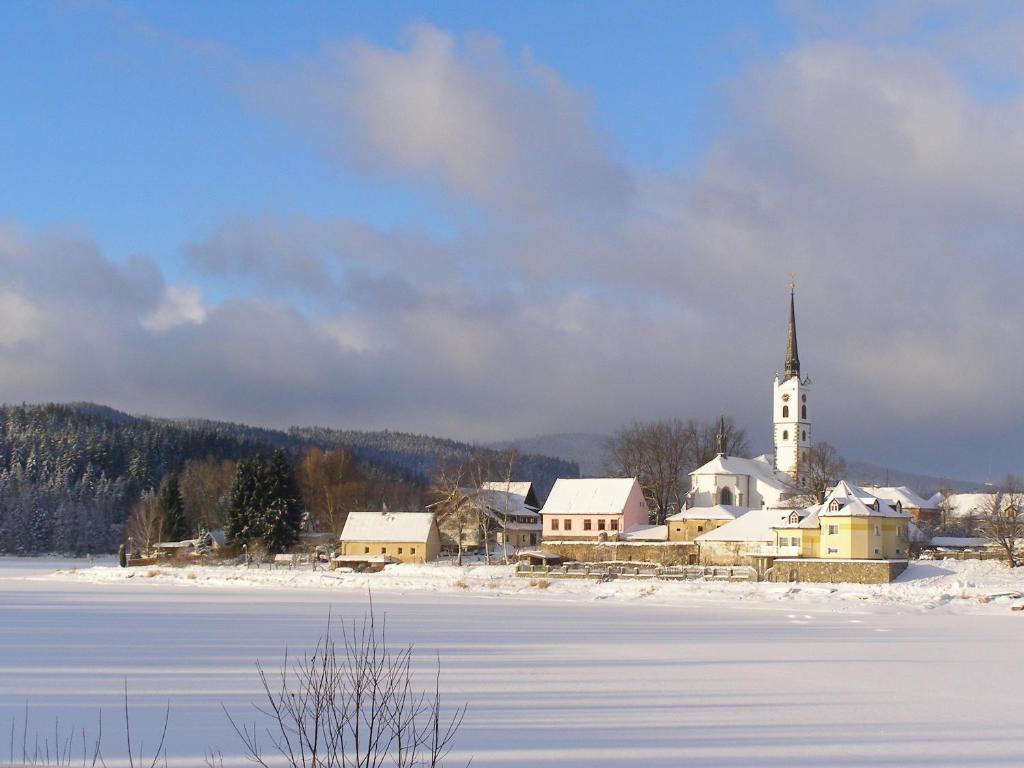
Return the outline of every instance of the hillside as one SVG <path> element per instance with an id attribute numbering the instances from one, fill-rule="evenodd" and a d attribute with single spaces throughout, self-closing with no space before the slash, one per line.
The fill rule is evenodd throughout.
<path id="1" fill-rule="evenodd" d="M 439 457 L 464 460 L 486 449 L 455 441 L 397 432 L 350 432 L 311 427 L 282 431 L 208 420 L 173 420 L 131 415 L 94 403 L 36 405 L 0 406 L 0 553 L 72 552 L 77 553 L 111 551 L 121 543 L 123 526 L 131 508 L 144 494 L 155 490 L 167 473 L 180 471 L 188 460 L 235 460 L 281 448 L 294 460 L 310 447 L 325 449 L 342 446 L 351 452 L 365 477 L 380 481 L 381 501 L 388 501 L 386 490 L 422 492 Z M 562 459 L 523 454 L 513 469 L 514 479 L 533 479 L 543 499 L 558 476 L 578 476 L 578 466 Z"/>

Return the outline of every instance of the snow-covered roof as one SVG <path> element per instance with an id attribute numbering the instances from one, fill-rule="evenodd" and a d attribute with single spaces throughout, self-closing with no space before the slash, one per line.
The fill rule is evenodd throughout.
<path id="1" fill-rule="evenodd" d="M 530 506 L 526 495 L 497 489 L 482 487 L 480 489 L 470 488 L 460 488 L 459 492 L 477 506 L 489 510 L 499 517 L 510 516 L 517 516 L 537 518 L 538 513 L 536 509 Z"/>
<path id="2" fill-rule="evenodd" d="M 422 542 L 426 542 L 435 519 L 432 512 L 407 512 L 403 513 L 381 512 L 349 512 L 341 537 L 341 541 Z"/>
<path id="3" fill-rule="evenodd" d="M 695 539 L 699 542 L 721 541 L 732 542 L 773 542 L 775 538 L 774 528 L 785 524 L 792 510 L 764 509 L 758 509 L 749 511 L 732 521 L 713 530 L 702 534 Z"/>
<path id="4" fill-rule="evenodd" d="M 944 501 L 945 497 L 941 492 L 936 492 L 927 500 L 929 508 L 933 508 L 937 509 L 942 502 Z"/>
<path id="5" fill-rule="evenodd" d="M 709 507 L 696 507 L 688 508 L 666 518 L 666 522 L 678 522 L 688 520 L 732 520 L 748 512 L 748 508 L 730 505 L 716 505 Z"/>
<path id="6" fill-rule="evenodd" d="M 881 486 L 865 485 L 862 489 L 878 498 L 894 503 L 899 500 L 904 508 L 923 509 L 934 509 L 930 502 L 924 499 L 906 486 Z"/>
<path id="7" fill-rule="evenodd" d="M 641 524 L 632 526 L 620 534 L 620 540 L 631 541 L 667 541 L 668 537 L 668 525 L 645 525 Z"/>
<path id="8" fill-rule="evenodd" d="M 872 516 L 895 517 L 910 517 L 905 513 L 900 513 L 893 505 L 897 502 L 875 496 L 864 489 L 845 481 L 840 481 L 829 493 L 817 513 L 819 517 Z M 834 511 L 831 509 L 833 500 L 839 502 L 839 509 Z"/>
<path id="9" fill-rule="evenodd" d="M 690 473 L 691 476 L 700 475 L 712 475 L 721 474 L 754 477 L 778 491 L 795 491 L 796 489 L 783 473 L 776 472 L 766 454 L 751 459 L 719 454 L 704 465 Z"/>
<path id="10" fill-rule="evenodd" d="M 511 482 L 499 481 L 488 481 L 481 483 L 481 489 L 494 491 L 505 492 L 526 498 L 530 495 L 533 489 L 531 481 L 515 481 Z"/>
<path id="11" fill-rule="evenodd" d="M 949 513 L 956 517 L 966 517 L 984 512 L 992 503 L 993 493 L 958 493 L 947 496 L 946 507 Z"/>
<path id="12" fill-rule="evenodd" d="M 590 479 L 557 479 L 542 510 L 542 514 L 622 514 L 633 488 L 637 483 L 636 478 L 594 478 Z"/>

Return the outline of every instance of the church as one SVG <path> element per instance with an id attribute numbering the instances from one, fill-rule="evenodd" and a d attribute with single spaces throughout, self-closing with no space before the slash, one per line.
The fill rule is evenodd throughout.
<path id="1" fill-rule="evenodd" d="M 795 286 L 791 283 L 785 364 L 783 377 L 776 374 L 773 389 L 773 454 L 748 459 L 728 455 L 724 419 L 720 423 L 717 441 L 717 456 L 691 473 L 691 489 L 684 513 L 697 513 L 699 509 L 720 506 L 759 509 L 791 508 L 793 499 L 800 495 L 805 480 L 800 467 L 801 456 L 811 446 L 811 427 L 808 398 L 811 380 L 801 376 L 797 339 L 795 307 Z"/>

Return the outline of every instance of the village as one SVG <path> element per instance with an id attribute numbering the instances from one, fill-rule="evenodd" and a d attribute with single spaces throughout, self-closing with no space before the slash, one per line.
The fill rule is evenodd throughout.
<path id="1" fill-rule="evenodd" d="M 292 568 L 305 565 L 344 572 L 378 572 L 392 565 L 454 562 L 517 563 L 517 573 L 526 577 L 709 579 L 786 582 L 887 583 L 897 578 L 914 558 L 1008 559 L 1013 566 L 1024 523 L 1019 494 L 1006 490 L 977 493 L 936 492 L 926 499 L 907 486 L 857 485 L 842 477 L 830 477 L 828 461 L 822 462 L 811 437 L 811 379 L 801 372 L 796 325 L 795 290 L 790 285 L 784 370 L 773 381 L 773 454 L 746 458 L 730 454 L 725 416 L 720 417 L 713 459 L 692 470 L 685 506 L 659 520 L 653 515 L 638 477 L 559 478 L 542 504 L 530 479 L 483 481 L 472 487 L 459 486 L 422 511 L 349 511 L 340 535 L 305 533 L 293 551 L 270 556 L 270 565 Z M 157 543 L 145 555 L 128 550 L 121 565 L 149 565 L 208 557 L 225 542 L 220 530 L 197 539 Z M 241 558 L 249 565 L 255 559 L 245 550 Z M 948 535 L 965 531 L 984 535 Z"/>

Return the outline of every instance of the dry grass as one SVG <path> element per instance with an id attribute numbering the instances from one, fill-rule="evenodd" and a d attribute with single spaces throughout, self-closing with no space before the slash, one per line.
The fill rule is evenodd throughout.
<path id="1" fill-rule="evenodd" d="M 542 579 L 537 579 L 529 581 L 529 585 L 538 589 L 548 589 L 551 583 L 548 579 Z"/>
<path id="2" fill-rule="evenodd" d="M 454 582 L 453 586 L 459 589 L 466 589 L 469 587 L 464 580 L 461 579 L 455 582 Z"/>
<path id="3" fill-rule="evenodd" d="M 155 569 L 151 569 L 146 572 L 147 579 L 148 578 L 152 578 L 157 576 L 160 575 L 160 571 Z"/>

